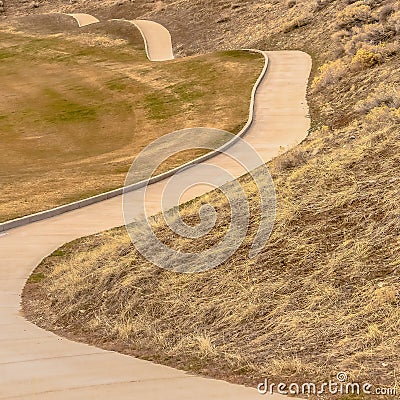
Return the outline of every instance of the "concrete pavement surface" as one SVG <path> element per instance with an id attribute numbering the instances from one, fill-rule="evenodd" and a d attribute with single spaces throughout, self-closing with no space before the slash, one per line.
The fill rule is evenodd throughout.
<path id="1" fill-rule="evenodd" d="M 79 27 L 83 27 L 89 25 L 100 22 L 97 18 L 89 14 L 81 13 L 74 13 L 70 14 L 64 14 L 70 16 L 76 20 L 78 24 Z"/>

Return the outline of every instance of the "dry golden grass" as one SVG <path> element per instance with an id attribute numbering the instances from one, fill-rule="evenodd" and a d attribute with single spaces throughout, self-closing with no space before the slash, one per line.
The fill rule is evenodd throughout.
<path id="1" fill-rule="evenodd" d="M 63 334 L 74 335 L 96 344 L 212 376 L 256 384 L 266 376 L 275 381 L 323 381 L 344 370 L 353 381 L 365 381 L 388 386 L 399 385 L 400 361 L 400 210 L 400 121 L 399 94 L 400 66 L 397 47 L 399 39 L 398 4 L 393 1 L 367 1 L 362 9 L 353 10 L 346 8 L 361 6 L 343 1 L 312 2 L 302 1 L 289 8 L 286 2 L 273 2 L 260 13 L 260 3 L 255 1 L 231 11 L 231 24 L 225 26 L 227 38 L 223 46 L 241 43 L 253 32 L 259 44 L 267 43 L 269 48 L 300 48 L 313 54 L 315 68 L 309 94 L 313 123 L 312 133 L 301 145 L 270 163 L 278 198 L 277 222 L 272 237 L 261 254 L 253 261 L 246 258 L 258 220 L 257 193 L 249 177 L 242 178 L 252 211 L 251 227 L 246 242 L 232 258 L 215 270 L 190 276 L 171 273 L 150 265 L 134 250 L 123 228 L 68 244 L 58 256 L 54 255 L 45 261 L 31 278 L 41 282 L 25 287 L 24 310 L 34 322 Z M 219 217 L 214 231 L 200 244 L 173 238 L 157 216 L 154 222 L 160 239 L 186 250 L 198 249 L 217 242 L 229 223 L 229 206 L 219 192 L 214 192 L 184 206 L 182 212 L 186 221 L 196 221 L 199 205 L 208 202 L 216 206 Z M 351 64 L 356 52 L 350 51 L 349 41 L 357 48 L 373 45 L 360 32 L 370 32 L 370 23 L 382 24 L 384 34 L 383 46 L 394 48 L 394 54 L 387 54 L 377 63 Z M 313 14 L 312 22 L 286 33 L 282 32 L 284 25 L 304 4 Z M 197 16 L 206 2 L 184 2 L 161 18 L 177 18 L 191 13 Z M 213 11 L 229 3 L 206 4 Z M 201 42 L 193 40 L 192 52 Z M 199 31 L 209 24 L 205 19 Z"/>
<path id="2" fill-rule="evenodd" d="M 16 19 L 14 30 L 9 23 L 0 30 L 0 84 L 2 91 L 0 102 L 0 152 L 7 155 L 0 160 L 0 184 L 2 188 L 0 199 L 0 222 L 50 208 L 122 186 L 127 172 L 135 156 L 147 145 L 160 136 L 179 129 L 199 126 L 214 127 L 237 133 L 247 120 L 251 89 L 263 67 L 263 58 L 259 55 L 242 52 L 222 52 L 163 63 L 151 63 L 146 59 L 140 34 L 131 25 L 120 23 L 104 23 L 77 31 L 66 17 L 43 16 Z M 191 151 L 162 165 L 165 170 L 194 158 L 198 153 Z M 213 146 L 205 136 L 193 137 L 193 144 Z M 64 29 L 68 31 L 64 34 L 56 32 Z"/>

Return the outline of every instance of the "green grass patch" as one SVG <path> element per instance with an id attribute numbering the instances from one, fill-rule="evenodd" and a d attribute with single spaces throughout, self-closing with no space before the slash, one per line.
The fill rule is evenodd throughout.
<path id="1" fill-rule="evenodd" d="M 33 284 L 38 283 L 44 280 L 46 276 L 41 272 L 37 272 L 39 273 L 33 273 L 29 278 L 27 282 Z"/>
<path id="2" fill-rule="evenodd" d="M 234 59 L 239 60 L 237 59 L 245 60 L 249 60 L 254 59 L 254 56 L 255 52 L 239 50 L 228 50 L 230 51 L 225 51 L 219 52 L 216 54 L 225 58 Z"/>
<path id="3" fill-rule="evenodd" d="M 15 52 L 11 51 L 9 50 L 11 49 L 0 49 L 0 60 L 3 60 L 14 57 L 15 56 Z"/>
<path id="4" fill-rule="evenodd" d="M 172 116 L 178 112 L 176 105 L 176 101 L 173 97 L 169 96 L 162 92 L 159 92 L 146 96 L 145 101 L 145 110 L 146 108 L 148 118 L 155 120 L 163 120 Z"/>
<path id="5" fill-rule="evenodd" d="M 126 89 L 128 85 L 127 82 L 128 81 L 124 78 L 116 78 L 106 82 L 106 87 L 114 91 L 122 91 Z"/>
<path id="6" fill-rule="evenodd" d="M 201 98 L 205 94 L 204 91 L 197 87 L 195 87 L 191 84 L 185 83 L 178 83 L 180 84 L 173 85 L 169 87 L 173 92 L 179 99 L 180 100 L 189 103 L 191 103 Z"/>
<path id="7" fill-rule="evenodd" d="M 59 249 L 55 251 L 51 254 L 51 256 L 58 257 L 62 257 L 66 255 L 66 252 L 63 250 Z"/>
<path id="8" fill-rule="evenodd" d="M 59 104 L 54 105 L 58 112 L 53 116 L 50 116 L 46 119 L 50 122 L 54 122 L 58 121 L 67 122 L 77 121 L 78 122 L 87 121 L 91 121 L 95 119 L 97 114 L 96 110 L 90 107 L 71 102 L 65 99 L 62 103 L 62 108 L 58 109 Z"/>
<path id="9" fill-rule="evenodd" d="M 91 121 L 96 120 L 97 112 L 95 107 L 75 102 L 63 97 L 62 95 L 55 90 L 51 89 L 44 90 L 48 101 L 46 109 L 47 110 L 46 121 L 51 122 L 76 122 Z"/>
<path id="10" fill-rule="evenodd" d="M 191 81 L 190 83 L 185 82 L 176 84 L 167 87 L 168 91 L 154 93 L 146 97 L 145 102 L 145 107 L 149 118 L 153 120 L 162 120 L 174 116 L 180 112 L 179 105 L 184 104 L 188 105 L 197 102 L 206 95 L 206 91 L 195 85 Z"/>

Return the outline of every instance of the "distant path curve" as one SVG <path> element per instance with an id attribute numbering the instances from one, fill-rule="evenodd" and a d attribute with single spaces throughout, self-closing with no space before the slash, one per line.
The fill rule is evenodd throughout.
<path id="1" fill-rule="evenodd" d="M 100 20 L 93 16 L 89 14 L 81 13 L 74 13 L 70 14 L 63 14 L 74 18 L 77 22 L 79 27 L 83 27 L 89 25 L 100 22 Z"/>
<path id="2" fill-rule="evenodd" d="M 166 61 L 174 59 L 172 41 L 170 33 L 165 27 L 158 23 L 147 20 L 135 20 L 113 19 L 111 21 L 127 22 L 135 25 L 142 35 L 145 45 L 146 53 L 149 60 L 154 62 L 159 61 Z"/>
<path id="3" fill-rule="evenodd" d="M 181 371 L 113 352 L 103 350 L 81 343 L 76 343 L 39 328 L 23 318 L 20 313 L 21 292 L 32 271 L 42 259 L 66 242 L 124 224 L 120 196 L 60 215 L 13 229 L 0 235 L 0 399 L 41 400 L 79 400 L 83 399 L 110 400 L 140 399 L 147 400 L 237 400 L 259 400 L 260 396 L 255 389 L 191 375 Z M 244 139 L 255 148 L 266 163 L 281 151 L 281 146 L 293 146 L 305 138 L 310 124 L 306 99 L 306 88 L 311 66 L 311 59 L 307 54 L 297 51 L 265 52 L 269 60 L 269 69 L 259 88 L 255 98 L 254 119 Z M 207 161 L 212 164 L 227 167 L 238 176 L 243 172 L 229 166 L 229 159 L 222 154 Z M 150 185 L 149 190 L 155 197 L 159 196 L 165 185 L 165 180 Z M 148 35 L 145 28 L 142 32 L 147 38 L 149 48 L 158 49 L 160 44 L 151 45 L 158 38 Z M 160 208 L 156 201 L 148 205 L 150 210 L 157 212 Z M 196 165 L 183 173 L 196 174 Z M 160 49 L 150 53 L 153 58 L 162 54 Z M 283 396 L 275 395 L 266 399 L 282 399 Z"/>
<path id="4" fill-rule="evenodd" d="M 110 21 L 129 23 L 135 25 L 142 35 L 144 41 L 146 53 L 149 60 L 154 62 L 159 61 L 166 61 L 174 59 L 172 44 L 172 39 L 169 31 L 162 25 L 153 21 L 147 20 L 137 20 L 115 19 L 111 19 Z M 100 22 L 100 20 L 90 14 L 80 13 L 72 13 L 68 14 L 64 14 L 74 18 L 77 22 L 79 27 L 82 27 Z"/>

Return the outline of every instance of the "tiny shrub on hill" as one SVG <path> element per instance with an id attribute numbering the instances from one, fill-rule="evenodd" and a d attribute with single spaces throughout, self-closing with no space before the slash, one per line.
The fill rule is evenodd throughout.
<path id="1" fill-rule="evenodd" d="M 400 88 L 393 85 L 388 85 L 383 83 L 377 87 L 367 98 L 360 101 L 356 104 L 355 109 L 359 114 L 367 114 L 375 108 L 385 106 L 390 108 L 399 109 L 400 107 Z"/>
<path id="2" fill-rule="evenodd" d="M 346 28 L 348 29 L 361 24 L 367 23 L 372 21 L 371 9 L 370 6 L 366 5 L 361 1 L 348 6 L 343 10 L 337 14 L 336 23 L 339 28 Z"/>
<path id="3" fill-rule="evenodd" d="M 318 90 L 332 83 L 339 81 L 345 74 L 348 68 L 342 58 L 334 61 L 330 61 L 319 67 L 319 74 L 313 79 L 312 86 L 313 90 Z"/>
<path id="4" fill-rule="evenodd" d="M 359 49 L 352 59 L 351 62 L 351 67 L 355 70 L 361 70 L 363 69 L 372 67 L 377 64 L 381 62 L 382 62 L 382 57 L 380 54 L 364 49 Z"/>

